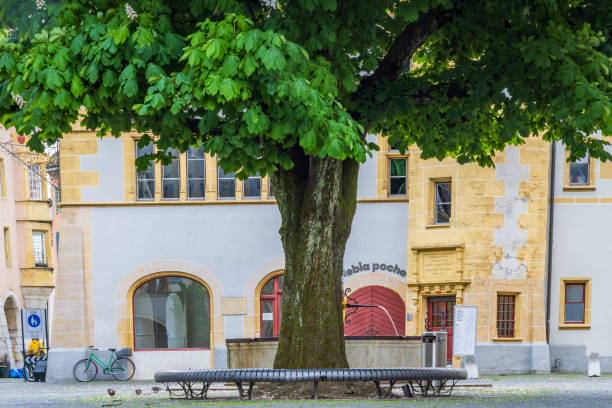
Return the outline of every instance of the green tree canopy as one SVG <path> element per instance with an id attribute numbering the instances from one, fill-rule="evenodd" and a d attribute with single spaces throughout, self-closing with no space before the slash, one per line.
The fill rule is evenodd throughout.
<path id="1" fill-rule="evenodd" d="M 608 0 L 294 0 L 128 0 L 3 0 L 0 4 L 0 123 L 31 136 L 28 147 L 40 151 L 63 136 L 85 111 L 82 123 L 102 135 L 134 130 L 156 136 L 157 158 L 168 161 L 167 149 L 200 145 L 219 158 L 220 166 L 241 176 L 270 173 L 282 220 L 280 234 L 285 254 L 285 277 L 282 302 L 282 323 L 275 367 L 347 367 L 342 316 L 342 262 L 356 207 L 358 166 L 377 145 L 367 142 L 367 133 L 382 133 L 403 151 L 416 143 L 425 158 L 455 157 L 458 161 L 492 165 L 494 153 L 533 135 L 568 145 L 573 160 L 588 154 L 606 160 L 612 157 L 596 132 L 612 135 L 611 97 L 612 13 Z M 151 140 L 144 135 L 141 146 Z M 138 165 L 147 165 L 147 156 Z"/>
<path id="2" fill-rule="evenodd" d="M 610 159 L 599 141 L 588 136 L 599 130 L 611 135 L 610 71 L 612 12 L 607 1 L 479 1 L 423 0 L 400 1 L 326 0 L 279 1 L 187 0 L 133 0 L 128 2 L 107 0 L 5 0 L 0 7 L 0 111 L 4 126 L 15 126 L 18 132 L 33 135 L 28 145 L 38 151 L 61 137 L 77 119 L 80 107 L 86 107 L 85 125 L 103 134 L 134 130 L 159 135 L 158 147 L 186 147 L 203 141 L 206 151 L 217 154 L 226 169 L 264 174 L 279 167 L 291 168 L 290 148 L 298 145 L 307 155 L 364 161 L 367 151 L 375 147 L 364 142 L 364 131 L 384 133 L 403 149 L 416 142 L 425 157 L 457 157 L 460 162 L 475 161 L 489 166 L 494 152 L 539 132 L 548 140 L 562 140 L 578 158 L 588 150 L 592 156 Z"/>

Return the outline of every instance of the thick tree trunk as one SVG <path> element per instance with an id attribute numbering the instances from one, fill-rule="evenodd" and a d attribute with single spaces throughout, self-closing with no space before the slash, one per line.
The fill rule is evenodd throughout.
<path id="1" fill-rule="evenodd" d="M 358 164 L 351 160 L 341 161 L 329 158 L 306 157 L 301 150 L 296 149 L 292 154 L 295 165 L 290 171 L 281 170 L 271 175 L 282 219 L 280 233 L 284 249 L 286 265 L 282 302 L 282 321 L 278 350 L 275 360 L 275 368 L 323 368 L 348 367 L 344 340 L 342 276 L 344 252 L 356 207 Z"/>

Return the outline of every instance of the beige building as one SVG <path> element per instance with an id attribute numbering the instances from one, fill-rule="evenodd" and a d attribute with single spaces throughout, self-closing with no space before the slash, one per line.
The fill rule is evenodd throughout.
<path id="1" fill-rule="evenodd" d="M 608 370 L 612 354 L 605 344 L 609 331 L 604 311 L 610 307 L 604 289 L 609 281 L 606 271 L 607 213 L 612 202 L 611 165 L 587 158 L 569 165 L 562 148 L 533 137 L 496 155 L 494 168 L 482 168 L 475 164 L 459 165 L 452 159 L 424 161 L 414 147 L 404 154 L 392 149 L 383 137 L 369 136 L 381 150 L 362 165 L 359 176 L 357 210 L 345 254 L 343 283 L 360 302 L 383 305 L 389 313 L 356 314 L 344 330 L 348 336 L 420 335 L 424 330 L 448 331 L 448 363 L 462 365 L 461 357 L 452 356 L 453 316 L 455 304 L 478 307 L 476 361 L 481 374 L 548 372 L 559 363 L 569 371 L 585 370 L 587 353 L 601 353 L 602 369 Z M 87 346 L 133 348 L 138 378 L 149 378 L 161 368 L 224 368 L 227 360 L 226 338 L 275 337 L 279 331 L 284 262 L 278 231 L 280 218 L 269 179 L 255 175 L 242 182 L 218 168 L 215 158 L 196 148 L 180 154 L 168 165 L 155 164 L 145 171 L 137 172 L 133 161 L 140 155 L 153 151 L 153 145 L 137 148 L 138 134 L 124 134 L 117 138 L 98 139 L 95 133 L 76 126 L 61 142 L 62 227 L 50 363 L 50 379 L 71 379 L 73 366 Z M 585 252 L 599 250 L 585 261 L 570 249 Z"/>
<path id="2" fill-rule="evenodd" d="M 31 153 L 24 145 L 25 138 L 20 137 L 10 130 L 0 129 L 0 223 L 3 230 L 0 260 L 0 269 L 2 273 L 0 280 L 0 361 L 9 361 L 12 367 L 19 367 L 22 359 L 22 349 L 20 309 L 27 308 L 47 308 L 49 299 L 54 287 L 54 267 L 56 256 L 52 232 L 53 212 L 50 191 L 53 191 L 47 181 L 47 155 Z"/>
<path id="3" fill-rule="evenodd" d="M 279 330 L 284 261 L 278 231 L 280 219 L 269 180 L 256 175 L 241 183 L 217 167 L 215 158 L 195 148 L 179 155 L 169 166 L 153 165 L 146 171 L 136 172 L 134 161 L 138 155 L 148 153 L 152 147 L 137 148 L 138 134 L 124 134 L 119 138 L 96 138 L 96 133 L 77 127 L 61 141 L 62 230 L 54 317 L 49 379 L 70 379 L 72 366 L 87 346 L 133 348 L 138 378 L 150 378 L 158 368 L 223 368 L 226 364 L 226 338 L 273 337 Z M 451 338 L 454 305 L 478 306 L 477 360 L 481 373 L 549 372 L 550 358 L 546 335 L 546 265 L 550 145 L 535 138 L 518 147 L 510 147 L 496 156 L 494 168 L 458 164 L 453 160 L 422 160 L 417 149 L 402 155 L 388 146 L 385 138 L 369 137 L 380 145 L 380 151 L 361 166 L 358 187 L 358 206 L 345 256 L 344 286 L 364 302 L 377 302 L 389 309 L 389 317 L 374 312 L 354 319 L 346 328 L 346 335 L 419 335 L 426 330 L 445 330 Z M 449 361 L 458 366 L 462 363 L 448 347 Z M 196 303 L 186 294 L 199 292 Z"/>
<path id="4" fill-rule="evenodd" d="M 477 350 L 476 359 L 481 373 L 549 372 L 549 359 L 546 341 L 545 315 L 547 212 L 550 144 L 534 138 L 521 147 L 510 147 L 495 156 L 495 168 L 482 168 L 475 164 L 459 165 L 452 159 L 438 160 L 421 160 L 419 150 L 411 149 L 405 157 L 390 149 L 384 138 L 379 138 L 378 169 L 378 193 L 381 198 L 390 196 L 389 186 L 393 178 L 393 162 L 407 159 L 408 177 L 407 197 L 409 202 L 408 251 L 408 278 L 401 293 L 406 302 L 406 311 L 414 317 L 406 325 L 406 335 L 417 335 L 428 330 L 445 330 L 452 339 L 453 308 L 455 304 L 478 306 Z M 450 340 L 447 353 L 453 352 Z M 454 366 L 461 363 L 455 356 Z"/>

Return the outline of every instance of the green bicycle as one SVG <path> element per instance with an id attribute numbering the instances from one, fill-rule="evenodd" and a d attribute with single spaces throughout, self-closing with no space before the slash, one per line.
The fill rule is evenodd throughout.
<path id="1" fill-rule="evenodd" d="M 131 356 L 131 348 L 123 348 L 118 350 L 114 348 L 109 348 L 111 355 L 107 365 L 100 358 L 95 355 L 95 351 L 99 350 L 90 345 L 88 349 L 90 353 L 88 358 L 80 360 L 74 365 L 73 372 L 74 377 L 79 381 L 84 382 L 92 381 L 98 375 L 98 365 L 105 375 L 111 375 L 117 380 L 126 381 L 132 378 L 135 372 L 135 364 L 126 356 Z"/>

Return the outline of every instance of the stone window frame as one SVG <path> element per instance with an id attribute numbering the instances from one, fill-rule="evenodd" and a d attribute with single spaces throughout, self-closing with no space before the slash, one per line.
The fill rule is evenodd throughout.
<path id="1" fill-rule="evenodd" d="M 427 210 L 427 225 L 425 226 L 427 229 L 434 228 L 449 228 L 454 225 L 456 217 L 456 184 L 453 180 L 452 175 L 447 177 L 432 177 L 427 180 L 427 201 L 426 206 Z M 451 187 L 451 199 L 450 206 L 451 204 L 449 223 L 436 223 L 436 216 L 437 206 L 435 188 L 437 183 L 450 183 Z"/>
<path id="2" fill-rule="evenodd" d="M 385 199 L 391 201 L 408 201 L 409 187 L 410 154 L 408 150 L 403 155 L 397 150 L 392 150 L 388 142 L 388 138 L 378 134 L 377 137 L 377 145 L 379 146 L 379 150 L 376 155 L 377 159 L 377 199 Z M 406 193 L 399 195 L 390 195 L 390 174 L 391 160 L 394 159 L 406 159 Z"/>
<path id="3" fill-rule="evenodd" d="M 224 177 L 221 177 L 220 174 L 221 167 L 217 165 L 217 182 L 216 186 L 217 194 L 217 200 L 234 200 L 238 198 L 238 191 L 242 192 L 241 185 L 238 181 L 235 176 L 235 172 L 227 174 L 224 170 L 223 172 Z M 234 188 L 233 196 L 229 197 L 222 197 L 218 194 L 220 194 L 220 190 L 219 186 L 221 185 L 221 180 L 232 180 L 232 177 L 229 177 L 229 174 L 233 174 Z"/>
<path id="4" fill-rule="evenodd" d="M 203 158 L 189 158 L 189 150 L 188 150 L 185 157 L 186 167 L 185 175 L 186 181 L 186 192 L 188 200 L 205 200 L 206 198 L 207 177 L 206 176 L 207 155 L 203 152 Z M 204 197 L 189 197 L 189 182 L 193 180 L 200 181 L 204 183 Z M 204 166 L 204 178 L 194 177 L 189 177 L 189 163 L 193 161 L 202 161 Z M 190 149 L 197 149 L 194 147 L 190 147 Z M 184 173 L 180 172 L 179 176 Z M 179 167 L 183 167 L 180 164 Z"/>
<path id="5" fill-rule="evenodd" d="M 570 184 L 570 167 L 573 162 L 568 162 L 569 156 L 569 151 L 566 150 L 564 156 L 564 163 L 563 178 L 564 182 L 563 189 L 565 191 L 591 191 L 596 190 L 596 167 L 597 161 L 590 154 L 588 161 L 589 170 L 588 175 L 588 184 Z"/>
<path id="6" fill-rule="evenodd" d="M 272 333 L 272 337 L 277 337 L 280 333 L 281 315 L 281 306 L 283 290 L 278 281 L 284 281 L 284 273 L 281 273 L 270 278 L 264 282 L 259 291 L 259 302 L 260 312 L 259 329 L 260 337 L 263 337 L 263 332 L 264 314 L 262 310 L 263 302 L 272 302 L 272 311 L 273 317 L 271 321 L 273 322 Z M 273 290 L 273 294 L 264 294 L 262 290 L 270 283 L 272 283 Z"/>
<path id="7" fill-rule="evenodd" d="M 37 201 L 44 200 L 44 194 L 41 177 L 43 169 L 42 164 L 38 163 L 32 163 L 27 165 L 28 185 L 28 195 L 29 199 Z M 33 169 L 35 166 L 39 167 L 35 170 Z"/>
<path id="8" fill-rule="evenodd" d="M 182 179 L 185 177 L 182 177 L 183 172 L 181 168 L 181 156 L 183 155 L 177 148 L 172 148 L 167 150 L 171 154 L 176 153 L 177 157 L 173 158 L 169 166 L 175 164 L 175 162 L 178 167 L 178 178 L 174 177 L 166 177 L 165 170 L 165 165 L 161 164 L 161 187 L 160 192 L 162 200 L 166 200 L 175 201 L 180 200 L 182 187 Z M 164 197 L 164 181 L 178 181 L 178 197 Z"/>
<path id="9" fill-rule="evenodd" d="M 261 293 L 265 284 L 269 282 L 270 280 L 282 275 L 284 275 L 285 271 L 284 266 L 283 268 L 274 270 L 274 271 L 267 273 L 264 277 L 260 279 L 255 287 L 255 290 L 253 294 L 253 311 L 254 333 L 257 338 L 261 337 L 262 332 L 261 321 Z"/>
<path id="10" fill-rule="evenodd" d="M 513 291 L 502 291 L 504 290 L 495 292 L 494 303 L 495 317 L 492 321 L 492 330 L 494 330 L 495 336 L 491 339 L 496 342 L 519 342 L 523 341 L 522 308 L 522 304 L 523 296 L 521 296 L 521 292 Z M 497 330 L 498 300 L 500 295 L 503 296 L 514 296 L 515 303 L 514 304 L 514 332 L 512 337 L 500 337 Z"/>
<path id="11" fill-rule="evenodd" d="M 182 272 L 159 272 L 145 276 L 134 283 L 128 292 L 128 301 L 130 305 L 131 329 L 130 338 L 131 336 L 131 346 L 135 352 L 144 351 L 162 352 L 171 351 L 214 350 L 214 339 L 215 331 L 213 330 L 215 317 L 214 313 L 213 296 L 210 286 L 203 280 L 198 277 Z M 157 279 L 170 278 L 174 278 L 186 279 L 192 281 L 202 286 L 206 291 L 208 295 L 209 307 L 209 345 L 200 347 L 164 348 L 138 348 L 136 345 L 136 308 L 135 303 L 136 291 L 149 282 Z"/>
<path id="12" fill-rule="evenodd" d="M 124 137 L 127 143 L 123 144 L 125 158 L 124 163 L 124 170 L 127 174 L 124 187 L 126 201 L 137 203 L 157 203 L 187 205 L 191 205 L 198 202 L 217 203 L 233 203 L 237 201 L 243 201 L 257 203 L 274 203 L 275 197 L 269 195 L 270 179 L 267 175 L 261 178 L 261 197 L 243 197 L 243 183 L 236 180 L 235 197 L 227 198 L 218 198 L 218 168 L 217 157 L 204 153 L 205 176 L 204 174 L 205 192 L 205 197 L 188 197 L 188 163 L 187 152 L 179 152 L 179 165 L 180 187 L 179 198 L 166 199 L 162 197 L 163 168 L 160 162 L 153 163 L 154 173 L 154 187 L 153 198 L 142 199 L 137 197 L 138 193 L 138 177 L 134 161 L 137 153 L 137 144 L 142 135 L 128 132 Z M 155 145 L 153 151 L 159 151 Z M 157 138 L 152 136 L 153 141 Z"/>
<path id="13" fill-rule="evenodd" d="M 152 197 L 148 198 L 142 198 L 138 196 L 139 187 L 139 181 L 142 181 L 139 178 L 137 169 L 135 169 L 135 199 L 138 201 L 154 201 L 158 192 L 157 181 L 159 179 L 156 169 L 158 163 L 154 162 L 149 167 L 153 172 L 153 179 L 142 179 L 145 180 L 153 180 L 153 186 Z M 138 145 L 140 138 L 134 140 L 134 157 L 135 161 L 138 157 L 138 152 L 139 148 Z M 153 150 L 155 153 L 155 146 L 152 140 L 151 142 L 149 143 L 153 145 Z"/>
<path id="14" fill-rule="evenodd" d="M 32 266 L 37 267 L 48 268 L 50 259 L 48 236 L 47 231 L 42 230 L 32 229 L 30 236 L 30 240 L 32 247 Z M 42 246 L 42 250 L 43 262 L 37 262 L 37 257 L 35 245 L 35 235 L 43 237 L 41 241 Z"/>
<path id="15" fill-rule="evenodd" d="M 387 153 L 388 171 L 388 196 L 393 198 L 402 197 L 406 197 L 408 194 L 408 159 L 407 155 L 396 154 L 392 153 Z M 392 162 L 395 160 L 405 160 L 405 173 L 404 177 L 405 181 L 405 193 L 401 194 L 392 194 L 391 189 L 391 182 L 392 178 L 401 178 L 401 176 L 392 176 L 391 170 L 392 166 Z"/>
<path id="16" fill-rule="evenodd" d="M 560 279 L 559 306 L 559 321 L 558 325 L 559 329 L 568 330 L 575 329 L 579 330 L 590 329 L 591 323 L 591 305 L 592 277 L 566 277 Z M 565 301 L 566 285 L 569 284 L 584 284 L 584 323 L 565 323 Z"/>
<path id="17" fill-rule="evenodd" d="M 260 200 L 262 197 L 263 192 L 264 182 L 263 178 L 258 174 L 260 173 L 256 173 L 256 175 L 250 175 L 247 179 L 243 180 L 242 179 L 242 184 L 243 198 L 248 199 Z M 253 196 L 246 196 L 245 193 L 247 189 L 246 184 L 250 180 L 254 179 L 258 179 L 259 181 L 259 195 Z"/>

